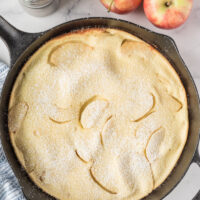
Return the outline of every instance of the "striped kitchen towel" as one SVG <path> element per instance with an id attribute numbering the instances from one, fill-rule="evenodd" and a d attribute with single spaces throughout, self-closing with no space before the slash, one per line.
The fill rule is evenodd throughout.
<path id="1" fill-rule="evenodd" d="M 0 200 L 25 200 L 25 198 L 22 192 L 18 182 L 16 178 L 7 161 L 2 148 L 1 141 L 0 143 Z M 9 67 L 3 63 L 1 61 L 0 64 L 0 92 L 1 92 L 4 81 L 7 74 L 9 70 Z"/>

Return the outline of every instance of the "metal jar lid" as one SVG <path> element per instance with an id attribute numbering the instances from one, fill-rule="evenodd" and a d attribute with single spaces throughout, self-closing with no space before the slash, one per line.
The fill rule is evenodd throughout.
<path id="1" fill-rule="evenodd" d="M 35 16 L 40 17 L 49 15 L 55 11 L 58 7 L 59 3 L 59 0 L 19 0 L 20 3 L 24 9 L 26 11 L 30 14 Z"/>

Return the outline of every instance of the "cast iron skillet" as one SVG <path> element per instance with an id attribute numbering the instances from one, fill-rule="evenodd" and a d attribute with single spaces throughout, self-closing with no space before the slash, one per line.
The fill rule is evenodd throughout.
<path id="1" fill-rule="evenodd" d="M 7 123 L 8 104 L 11 91 L 16 78 L 24 64 L 31 55 L 43 44 L 50 39 L 59 35 L 65 33 L 81 28 L 96 27 L 102 27 L 117 28 L 128 32 L 134 34 L 153 46 L 161 52 L 163 53 L 172 64 L 179 75 L 183 83 L 187 93 L 189 112 L 189 121 L 190 125 L 189 130 L 188 139 L 182 154 L 175 168 L 165 182 L 158 188 L 145 198 L 149 200 L 158 200 L 164 198 L 179 182 L 185 174 L 190 165 L 195 161 L 200 167 L 200 158 L 197 147 L 199 139 L 200 121 L 200 109 L 198 93 L 192 78 L 186 66 L 181 57 L 173 40 L 167 36 L 156 33 L 146 29 L 138 25 L 125 21 L 109 18 L 88 18 L 71 21 L 60 25 L 47 31 L 39 33 L 27 33 L 16 29 L 1 17 L 0 18 L 0 35 L 8 46 L 10 52 L 11 62 L 11 67 L 4 84 L 1 96 L 0 109 L 0 134 L 3 147 L 6 156 L 18 180 L 27 199 L 32 200 L 45 200 L 54 199 L 38 188 L 30 179 L 22 168 L 16 157 L 10 142 Z M 200 191 L 194 199 L 199 200 L 200 198 Z"/>

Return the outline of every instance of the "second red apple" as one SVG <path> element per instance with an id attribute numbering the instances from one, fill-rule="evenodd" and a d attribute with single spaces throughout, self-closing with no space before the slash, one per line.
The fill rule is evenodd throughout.
<path id="1" fill-rule="evenodd" d="M 193 1 L 191 0 L 144 0 L 143 7 L 144 5 L 144 11 L 147 17 L 151 22 L 153 24 L 158 27 L 162 28 L 169 29 L 175 28 L 183 24 L 187 19 L 190 13 L 192 6 Z"/>
<path id="2" fill-rule="evenodd" d="M 126 13 L 131 11 L 137 8 L 140 4 L 142 0 L 101 0 L 102 3 L 109 11 L 114 12 L 120 14 Z"/>

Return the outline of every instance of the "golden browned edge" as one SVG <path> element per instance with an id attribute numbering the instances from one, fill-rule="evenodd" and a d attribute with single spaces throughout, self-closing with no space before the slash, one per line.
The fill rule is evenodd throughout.
<path id="1" fill-rule="evenodd" d="M 152 46 L 146 42 L 136 36 L 124 31 L 120 30 L 121 29 L 107 28 L 88 28 L 86 29 L 82 29 L 73 31 L 68 33 L 62 34 L 46 42 L 37 50 L 33 54 L 28 60 L 22 68 L 17 77 L 13 86 L 12 92 L 11 92 L 9 104 L 9 109 L 14 99 L 14 92 L 17 86 L 17 84 L 20 79 L 20 78 L 19 74 L 23 73 L 32 61 L 33 57 L 39 54 L 39 50 L 49 42 L 55 40 L 59 40 L 66 36 L 76 34 L 92 33 L 97 31 L 100 32 L 106 32 L 110 30 L 116 30 L 123 35 L 125 35 L 125 34 L 130 37 L 138 39 L 144 42 L 145 44 L 150 46 L 156 53 L 160 54 L 161 57 L 166 60 L 171 68 L 171 69 L 177 77 L 181 84 L 184 89 L 185 97 L 185 101 L 188 109 L 188 104 L 186 92 L 185 88 L 178 74 L 167 58 L 160 52 Z M 9 134 L 11 139 L 11 143 L 18 160 L 20 162 L 30 178 L 41 190 L 54 197 L 56 197 L 48 192 L 46 189 L 42 187 L 41 183 L 30 173 L 28 173 L 20 158 L 21 157 L 14 142 L 12 135 L 9 130 Z M 163 178 L 163 179 L 157 187 L 153 188 L 152 192 L 140 198 L 143 198 L 147 196 L 152 193 L 155 189 L 162 185 L 163 183 L 169 176 L 172 172 L 175 167 L 178 163 L 186 143 L 188 137 L 189 125 L 189 119 L 188 117 L 187 130 L 187 136 L 184 143 L 182 144 L 183 146 L 177 158 L 177 162 L 169 172 L 167 176 Z"/>

